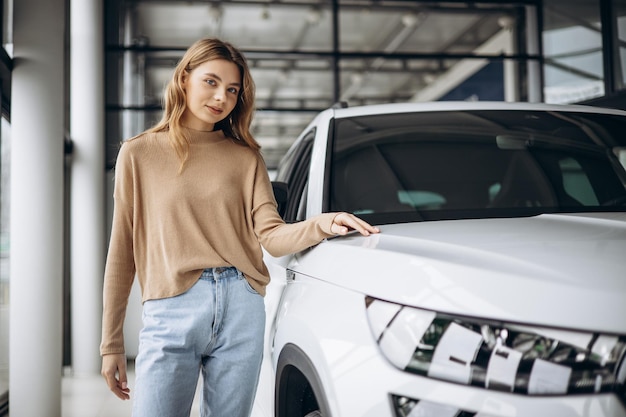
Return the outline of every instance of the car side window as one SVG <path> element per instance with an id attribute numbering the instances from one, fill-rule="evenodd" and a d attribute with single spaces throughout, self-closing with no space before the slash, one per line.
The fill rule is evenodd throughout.
<path id="1" fill-rule="evenodd" d="M 289 197 L 285 213 L 285 222 L 293 222 L 303 220 L 306 212 L 306 195 L 313 141 L 315 134 L 315 130 L 308 132 L 302 141 L 300 147 L 296 152 L 292 164 L 292 170 L 285 179 L 288 185 L 289 191 Z"/>
<path id="2" fill-rule="evenodd" d="M 296 221 L 301 221 L 306 219 L 307 196 L 308 186 L 308 178 L 307 181 L 302 191 L 301 196 L 299 200 L 299 204 L 296 219 Z"/>

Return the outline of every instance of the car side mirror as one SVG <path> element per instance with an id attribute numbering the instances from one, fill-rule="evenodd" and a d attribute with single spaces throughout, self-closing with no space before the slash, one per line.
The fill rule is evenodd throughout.
<path id="1" fill-rule="evenodd" d="M 286 210 L 288 198 L 288 184 L 284 182 L 276 181 L 272 181 L 272 185 L 273 191 L 277 204 L 277 209 L 280 216 L 284 218 Z"/>

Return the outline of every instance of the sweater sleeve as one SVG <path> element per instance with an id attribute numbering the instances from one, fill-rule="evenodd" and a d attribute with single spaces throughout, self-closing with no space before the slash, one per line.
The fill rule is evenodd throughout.
<path id="1" fill-rule="evenodd" d="M 100 349 L 101 355 L 120 353 L 124 353 L 123 323 L 125 319 L 128 300 L 135 274 L 135 267 L 133 251 L 133 228 L 134 192 L 135 186 L 132 160 L 129 150 L 128 143 L 124 143 L 121 148 L 116 162 L 115 173 L 114 208 L 110 240 L 105 268 L 103 299 L 102 337 Z"/>
<path id="2" fill-rule="evenodd" d="M 265 164 L 261 158 L 257 168 L 253 193 L 253 210 L 252 214 L 254 225 L 254 230 L 261 245 L 273 256 L 277 257 L 298 252 L 319 243 L 324 239 L 335 235 L 331 231 L 331 226 L 337 213 L 324 213 L 303 221 L 291 224 L 286 224 L 277 212 L 277 206 Z"/>

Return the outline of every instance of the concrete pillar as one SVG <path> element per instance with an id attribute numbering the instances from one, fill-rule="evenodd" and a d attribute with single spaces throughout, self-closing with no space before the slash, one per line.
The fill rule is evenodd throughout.
<path id="1" fill-rule="evenodd" d="M 538 12 L 537 8 L 542 6 L 526 6 L 526 30 L 527 36 L 526 40 L 527 48 L 527 53 L 533 55 L 538 55 L 543 52 L 540 49 L 540 38 L 542 35 L 538 22 Z M 542 71 L 541 64 L 535 60 L 529 60 L 527 64 L 527 68 L 528 102 L 535 103 L 543 101 L 543 92 Z"/>
<path id="2" fill-rule="evenodd" d="M 123 57 L 122 104 L 126 106 L 140 106 L 145 104 L 145 52 L 125 51 Z M 138 351 L 138 335 L 142 326 L 142 314 L 141 295 L 138 282 L 136 279 L 131 289 L 124 328 L 125 351 L 128 359 L 136 358 Z M 123 15 L 124 26 L 123 30 L 124 36 L 123 42 L 125 46 L 141 44 L 142 39 L 137 30 L 138 13 L 136 4 L 128 3 L 124 6 Z M 122 114 L 121 139 L 127 139 L 140 133 L 146 128 L 144 111 L 124 110 Z"/>
<path id="3" fill-rule="evenodd" d="M 145 53 L 127 50 L 123 54 L 122 103 L 125 106 L 140 106 L 145 104 Z M 123 31 L 124 35 L 123 42 L 125 46 L 141 46 L 146 44 L 146 40 L 141 35 L 137 33 L 137 27 L 138 13 L 136 4 L 129 3 L 124 6 L 123 25 Z M 122 127 L 122 138 L 127 139 L 140 133 L 146 128 L 145 123 L 145 115 L 143 111 L 127 110 L 123 110 L 122 115 L 123 120 Z"/>
<path id="4" fill-rule="evenodd" d="M 64 87 L 65 0 L 21 0 L 14 3 L 14 68 L 12 74 L 12 106 L 11 113 L 12 145 L 11 168 L 11 196 L 10 353 L 9 399 L 11 416 L 46 416 L 57 417 L 61 415 L 63 243 L 63 197 L 65 92 Z"/>
<path id="5" fill-rule="evenodd" d="M 102 0 L 71 1 L 70 10 L 70 136 L 74 144 L 71 169 L 70 220 L 71 238 L 72 344 L 72 370 L 75 375 L 88 375 L 100 372 L 99 344 L 101 335 L 102 285 L 106 247 L 105 155 L 104 96 L 104 53 Z"/>

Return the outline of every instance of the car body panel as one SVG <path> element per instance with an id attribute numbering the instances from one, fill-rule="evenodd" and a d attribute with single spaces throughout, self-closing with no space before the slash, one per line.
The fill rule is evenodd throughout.
<path id="1" fill-rule="evenodd" d="M 362 294 L 334 285 L 330 285 L 297 273 L 295 280 L 288 284 L 277 319 L 277 332 L 274 339 L 274 351 L 279 351 L 285 344 L 292 343 L 304 347 L 322 380 L 333 416 L 351 416 L 370 417 L 393 416 L 388 392 L 455 407 L 470 412 L 481 412 L 485 416 L 531 416 L 540 415 L 559 416 L 604 417 L 623 415 L 625 411 L 620 402 L 612 395 L 553 396 L 541 398 L 497 392 L 432 379 L 402 372 L 393 366 L 381 356 L 368 326 Z M 311 311 L 315 311 L 315 320 L 311 320 Z"/>
<path id="2" fill-rule="evenodd" d="M 355 235 L 348 238 L 333 239 L 304 254 L 299 263 L 298 272 L 369 295 L 406 305 L 442 312 L 517 322 L 523 317 L 525 323 L 599 331 L 621 334 L 626 333 L 626 274 L 624 263 L 626 252 L 626 213 L 603 216 L 556 215 L 546 214 L 527 218 L 460 220 L 381 226 L 382 233 L 367 238 Z M 372 275 L 377 279 L 362 279 Z"/>
<path id="3" fill-rule="evenodd" d="M 296 346 L 314 367 L 330 411 L 329 417 L 394 417 L 391 394 L 415 399 L 432 410 L 441 407 L 482 417 L 535 416 L 626 417 L 625 401 L 613 393 L 601 394 L 535 395 L 499 391 L 441 380 L 401 370 L 386 359 L 369 326 L 366 297 L 460 318 L 532 328 L 558 340 L 573 340 L 583 332 L 626 338 L 626 209 L 610 210 L 600 206 L 598 210 L 558 213 L 548 210 L 542 214 L 520 211 L 506 215 L 492 215 L 487 210 L 485 218 L 460 217 L 454 220 L 385 222 L 380 224 L 381 233 L 365 237 L 355 233 L 328 239 L 313 247 L 293 255 L 276 258 L 266 253 L 264 258 L 271 276 L 265 301 L 267 318 L 265 357 L 253 417 L 274 416 L 276 371 L 281 352 L 289 346 Z M 329 153 L 332 149 L 333 124 L 340 119 L 412 112 L 483 110 L 501 110 L 557 113 L 561 111 L 614 115 L 626 118 L 624 111 L 583 106 L 489 102 L 439 102 L 435 103 L 405 103 L 329 109 L 319 113 L 294 143 L 295 147 L 314 136 L 308 170 L 308 183 L 301 198 L 306 204 L 305 219 L 328 210 Z M 621 147 L 619 158 L 625 157 L 626 138 L 622 135 L 608 146 L 600 137 L 594 137 L 598 146 Z M 299 161 L 291 160 L 290 164 L 295 171 Z M 623 171 L 617 184 L 626 182 Z M 621 365 L 621 372 L 626 373 L 626 365 Z"/>
<path id="4" fill-rule="evenodd" d="M 465 110 L 510 110 L 527 111 L 531 110 L 550 111 L 567 111 L 602 114 L 626 115 L 626 111 L 619 109 L 610 109 L 584 105 L 569 105 L 541 103 L 485 101 L 474 102 L 458 101 L 442 101 L 436 102 L 394 103 L 363 106 L 358 106 L 325 110 L 326 113 L 332 111 L 335 118 L 339 118 L 385 114 L 391 114 L 416 111 L 419 112 L 425 112 Z"/>

